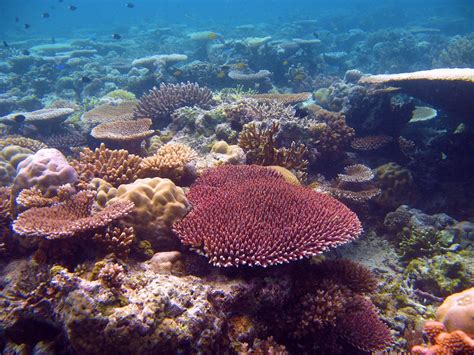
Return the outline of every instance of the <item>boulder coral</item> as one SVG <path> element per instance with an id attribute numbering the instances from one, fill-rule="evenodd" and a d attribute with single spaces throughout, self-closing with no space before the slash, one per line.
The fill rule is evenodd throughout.
<path id="1" fill-rule="evenodd" d="M 474 337 L 474 287 L 451 295 L 446 298 L 443 303 L 436 312 L 437 320 L 443 323 L 449 333 L 456 330 L 461 330 L 471 337 Z"/>
<path id="2" fill-rule="evenodd" d="M 15 195 L 24 188 L 28 188 L 35 187 L 42 191 L 44 195 L 48 197 L 56 195 L 59 186 L 69 183 L 74 184 L 77 180 L 77 173 L 73 167 L 68 162 L 63 154 L 58 150 L 49 148 L 40 150 L 33 155 L 31 155 L 18 164 L 17 170 L 17 174 L 14 181 L 13 192 Z"/>

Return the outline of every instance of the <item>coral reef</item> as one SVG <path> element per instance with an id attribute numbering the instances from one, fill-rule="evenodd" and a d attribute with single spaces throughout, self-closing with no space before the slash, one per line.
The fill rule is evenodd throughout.
<path id="1" fill-rule="evenodd" d="M 138 178 L 140 171 L 140 166 L 142 159 L 138 156 L 129 153 L 125 150 L 110 150 L 102 143 L 98 149 L 92 150 L 86 147 L 80 154 L 79 159 L 70 161 L 71 165 L 77 172 L 80 187 L 86 187 L 93 178 L 102 178 L 116 187 L 120 185 L 134 181 Z"/>
<path id="2" fill-rule="evenodd" d="M 193 175 L 189 172 L 191 170 L 189 165 L 197 156 L 197 154 L 194 150 L 187 146 L 179 143 L 175 144 L 167 144 L 158 149 L 155 155 L 143 159 L 142 163 L 140 165 L 141 173 L 141 177 L 155 177 L 168 178 L 177 183 L 181 181 L 185 176 Z"/>
<path id="3" fill-rule="evenodd" d="M 281 175 L 266 168 L 255 166 L 223 166 L 204 173 L 191 188 L 189 197 L 194 209 L 184 218 L 174 225 L 174 229 L 183 244 L 198 250 L 206 255 L 212 264 L 220 266 L 257 265 L 265 266 L 283 263 L 318 254 L 325 250 L 349 242 L 361 233 L 361 225 L 354 213 L 337 201 L 326 195 L 286 182 Z M 334 224 L 336 216 L 338 222 Z"/>
<path id="4" fill-rule="evenodd" d="M 14 181 L 13 190 L 13 194 L 18 194 L 22 189 L 34 187 L 38 188 L 47 197 L 56 196 L 58 187 L 65 184 L 70 183 L 74 184 L 78 178 L 78 174 L 74 168 L 74 166 L 69 164 L 63 154 L 59 150 L 49 148 L 38 150 L 35 154 L 28 157 L 20 163 L 17 168 L 17 174 Z"/>
<path id="5" fill-rule="evenodd" d="M 177 85 L 171 84 L 161 84 L 159 88 L 155 88 L 148 93 L 141 97 L 134 112 L 135 118 L 148 118 L 152 119 L 155 126 L 160 127 L 166 126 L 170 121 L 171 114 L 178 108 L 186 106 L 196 106 L 204 108 L 209 108 L 213 102 L 212 93 L 207 87 L 201 88 L 198 84 L 182 83 Z"/>
<path id="6" fill-rule="evenodd" d="M 474 335 L 474 325 L 472 321 L 474 314 L 474 288 L 470 288 L 458 293 L 448 296 L 438 308 L 436 314 L 437 320 L 443 324 L 448 332 L 452 332 L 456 330 L 460 330 L 464 332 L 473 339 Z"/>
<path id="7" fill-rule="evenodd" d="M 27 210 L 19 215 L 13 224 L 13 230 L 18 234 L 29 237 L 34 236 L 50 239 L 58 239 L 72 237 L 76 235 L 106 226 L 130 214 L 134 206 L 132 202 L 126 201 L 119 201 L 108 206 L 102 210 L 96 213 L 92 213 L 92 206 L 95 195 L 93 192 L 85 191 L 81 191 L 65 202 L 46 207 L 34 207 Z"/>

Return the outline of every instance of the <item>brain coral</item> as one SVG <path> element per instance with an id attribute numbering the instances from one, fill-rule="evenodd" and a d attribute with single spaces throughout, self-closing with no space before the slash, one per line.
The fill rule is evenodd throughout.
<path id="1" fill-rule="evenodd" d="M 175 185 L 171 180 L 159 178 L 148 178 L 144 179 L 139 179 L 130 184 L 121 185 L 114 193 L 115 197 L 110 200 L 108 204 L 118 201 L 130 201 L 134 203 L 135 207 L 129 221 L 139 230 L 154 228 L 162 230 L 169 230 L 175 221 L 184 216 L 188 210 L 189 204 L 183 190 Z"/>
<path id="2" fill-rule="evenodd" d="M 35 187 L 42 191 L 46 197 L 55 196 L 59 186 L 69 183 L 75 183 L 77 179 L 77 174 L 73 167 L 70 166 L 65 157 L 59 150 L 53 149 L 41 149 L 33 155 L 31 155 L 17 165 L 17 174 L 14 181 L 14 194 L 25 188 Z"/>
<path id="3" fill-rule="evenodd" d="M 174 229 L 182 243 L 207 256 L 212 264 L 219 266 L 258 265 L 265 266 L 283 263 L 319 254 L 328 249 L 348 242 L 356 238 L 362 230 L 360 222 L 355 214 L 340 202 L 329 196 L 315 192 L 306 188 L 288 183 L 280 174 L 267 168 L 256 166 L 224 166 L 206 171 L 192 187 L 188 196 L 194 208 L 184 219 L 175 224 Z"/>

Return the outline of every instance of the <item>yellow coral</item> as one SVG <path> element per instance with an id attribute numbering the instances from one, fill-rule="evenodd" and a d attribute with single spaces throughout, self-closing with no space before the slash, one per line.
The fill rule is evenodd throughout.
<path id="1" fill-rule="evenodd" d="M 144 159 L 140 165 L 142 177 L 154 177 L 158 176 L 164 178 L 168 178 L 174 181 L 180 181 L 186 173 L 186 165 L 194 159 L 197 155 L 195 151 L 186 145 L 180 144 L 167 144 L 159 149 L 155 155 Z"/>
<path id="2" fill-rule="evenodd" d="M 148 178 L 144 179 L 139 179 L 130 184 L 121 185 L 116 192 L 116 197 L 107 202 L 109 204 L 119 200 L 133 201 L 135 207 L 128 221 L 138 230 L 148 230 L 152 229 L 169 230 L 175 221 L 183 217 L 188 212 L 189 204 L 183 190 L 175 185 L 171 180 L 159 178 Z"/>

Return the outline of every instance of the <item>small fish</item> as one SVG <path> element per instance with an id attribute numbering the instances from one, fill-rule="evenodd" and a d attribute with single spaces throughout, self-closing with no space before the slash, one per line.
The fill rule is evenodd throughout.
<path id="1" fill-rule="evenodd" d="M 22 114 L 18 114 L 18 115 L 13 116 L 13 121 L 17 123 L 21 123 L 25 121 L 26 117 L 26 116 Z"/>
<path id="2" fill-rule="evenodd" d="M 28 24 L 24 24 L 24 28 L 27 29 L 31 28 L 30 27 L 30 25 Z"/>
<path id="3" fill-rule="evenodd" d="M 445 160 L 449 157 L 443 152 L 441 152 L 441 159 L 443 160 Z"/>
<path id="4" fill-rule="evenodd" d="M 319 33 L 318 32 L 314 32 L 312 33 L 315 38 L 318 39 L 319 37 Z"/>
<path id="5" fill-rule="evenodd" d="M 21 53 L 26 56 L 30 55 L 31 54 L 29 50 L 25 49 L 24 51 L 23 49 Z"/>
<path id="6" fill-rule="evenodd" d="M 57 65 L 54 67 L 58 70 L 64 70 L 65 68 L 65 66 L 61 64 Z"/>
<path id="7" fill-rule="evenodd" d="M 54 44 L 56 43 L 56 41 L 54 37 L 51 37 L 51 43 Z"/>
<path id="8" fill-rule="evenodd" d="M 112 35 L 112 38 L 116 40 L 119 40 L 123 37 L 119 34 L 115 33 Z"/>
<path id="9" fill-rule="evenodd" d="M 84 83 L 89 83 L 93 81 L 89 78 L 90 77 L 85 76 L 82 76 L 81 80 L 83 84 Z"/>
<path id="10" fill-rule="evenodd" d="M 173 76 L 178 77 L 182 75 L 183 73 L 181 70 L 177 69 L 174 73 L 173 71 Z"/>
<path id="11" fill-rule="evenodd" d="M 132 3 L 127 3 L 126 6 L 128 8 L 133 8 L 136 6 Z"/>
<path id="12" fill-rule="evenodd" d="M 17 15 L 15 18 L 15 22 L 18 23 L 19 22 L 19 18 Z"/>
<path id="13" fill-rule="evenodd" d="M 4 47 L 9 47 L 8 43 L 4 40 L 3 39 L 3 43 Z"/>
<path id="14" fill-rule="evenodd" d="M 42 18 L 49 18 L 50 16 L 50 14 L 46 12 L 42 14 Z"/>
<path id="15" fill-rule="evenodd" d="M 77 10 L 77 7 L 73 5 L 69 5 L 68 8 L 69 10 L 73 11 Z"/>

